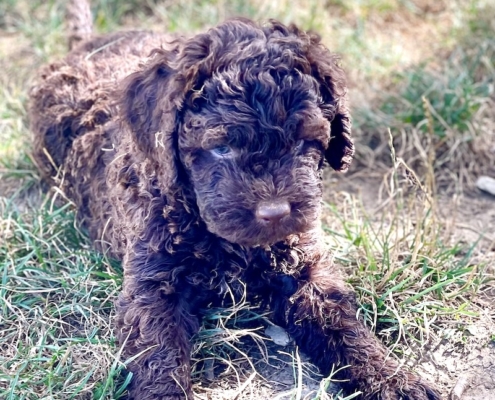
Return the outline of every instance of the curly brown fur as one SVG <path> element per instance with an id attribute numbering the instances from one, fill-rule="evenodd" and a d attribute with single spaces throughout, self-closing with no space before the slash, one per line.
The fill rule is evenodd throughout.
<path id="1" fill-rule="evenodd" d="M 124 286 L 116 305 L 118 338 L 128 356 L 136 357 L 129 367 L 134 374 L 129 392 L 132 399 L 192 399 L 190 372 L 190 338 L 200 327 L 200 310 L 210 304 L 220 303 L 227 284 L 235 289 L 246 283 L 252 298 L 271 306 L 274 321 L 283 326 L 325 374 L 335 365 L 350 366 L 341 372 L 347 391 L 362 390 L 362 399 L 440 399 L 439 395 L 427 382 L 398 365 L 356 316 L 357 308 L 353 291 L 345 284 L 320 239 L 319 220 L 322 191 L 321 172 L 325 162 L 338 171 L 347 169 L 353 154 L 344 75 L 335 56 L 322 45 L 318 36 L 272 21 L 263 27 L 245 19 L 234 19 L 189 39 L 145 32 L 120 33 L 95 38 L 80 45 L 63 60 L 44 68 L 31 93 L 30 119 L 34 137 L 34 156 L 42 172 L 53 183 L 58 183 L 78 206 L 79 217 L 99 249 L 108 249 L 124 263 Z"/>

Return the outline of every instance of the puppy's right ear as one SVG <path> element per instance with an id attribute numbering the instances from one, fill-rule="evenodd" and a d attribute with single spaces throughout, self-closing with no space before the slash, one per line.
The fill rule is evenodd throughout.
<path id="1" fill-rule="evenodd" d="M 181 102 L 181 90 L 174 90 L 174 79 L 175 72 L 169 65 L 166 52 L 157 49 L 152 56 L 152 61 L 141 70 L 130 75 L 126 80 L 123 101 L 121 105 L 123 119 L 130 129 L 134 141 L 140 150 L 149 156 L 155 151 L 155 135 L 158 131 L 165 134 L 162 122 L 169 122 L 167 131 L 172 136 L 172 131 L 175 126 L 175 115 Z M 163 118 L 165 114 L 168 118 Z"/>
<path id="2" fill-rule="evenodd" d="M 131 132 L 132 139 L 136 147 L 148 158 L 152 160 L 161 186 L 167 189 L 177 181 L 180 159 L 178 153 L 178 129 L 180 125 L 180 113 L 188 95 L 199 91 L 203 81 L 210 76 L 213 70 L 212 64 L 213 60 L 211 47 L 212 41 L 209 34 L 200 34 L 184 41 L 177 39 L 173 50 L 169 51 L 158 49 L 153 52 L 147 65 L 141 70 L 130 75 L 127 79 L 122 103 L 120 104 L 122 120 Z"/>
<path id="3" fill-rule="evenodd" d="M 175 69 L 170 66 L 169 59 L 174 55 L 162 50 L 155 50 L 149 63 L 141 70 L 130 75 L 126 80 L 123 99 L 121 105 L 121 117 L 124 123 L 130 131 L 132 139 L 135 145 L 147 158 L 152 160 L 157 169 L 156 174 L 161 175 L 167 175 L 159 178 L 161 185 L 168 187 L 176 181 L 178 156 L 177 149 L 177 137 L 178 113 L 184 100 L 184 85 L 181 79 L 177 79 Z"/>

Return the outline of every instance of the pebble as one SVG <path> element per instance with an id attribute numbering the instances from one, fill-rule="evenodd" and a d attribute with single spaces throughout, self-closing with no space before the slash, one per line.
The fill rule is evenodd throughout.
<path id="1" fill-rule="evenodd" d="M 285 346 L 290 343 L 291 340 L 287 332 L 282 328 L 276 325 L 272 325 L 268 327 L 267 327 L 265 331 L 266 335 L 270 337 L 276 345 Z"/>
<path id="2" fill-rule="evenodd" d="M 479 189 L 492 195 L 495 196 L 495 179 L 491 177 L 486 176 L 482 176 L 477 179 L 476 185 Z"/>

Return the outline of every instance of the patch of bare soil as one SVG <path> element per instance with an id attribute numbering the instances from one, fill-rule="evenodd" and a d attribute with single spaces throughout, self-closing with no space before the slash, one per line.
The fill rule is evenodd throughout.
<path id="1" fill-rule="evenodd" d="M 482 250 L 484 255 L 490 255 L 495 256 L 495 197 L 485 193 L 478 189 L 473 189 L 472 191 L 461 196 L 453 196 L 443 195 L 438 198 L 439 206 L 438 208 L 443 219 L 452 225 L 453 239 L 470 243 L 478 241 Z M 494 273 L 493 264 L 488 266 Z"/>
<path id="2" fill-rule="evenodd" d="M 21 181 L 18 177 L 6 177 L 7 173 L 1 166 L 0 168 L 0 202 L 9 203 L 11 207 L 17 211 L 22 212 L 39 208 L 43 201 L 44 195 L 49 190 L 45 185 L 34 178 L 30 176 Z M 15 201 L 9 200 L 15 196 Z"/>
<path id="3" fill-rule="evenodd" d="M 484 400 L 495 399 L 495 284 L 490 287 L 484 287 L 476 300 L 476 304 L 480 317 L 466 327 L 467 334 L 456 340 L 441 340 L 433 351 L 432 361 L 424 365 L 439 384 L 446 388 L 451 388 L 451 400 Z M 440 209 L 445 220 L 454 220 L 453 240 L 469 243 L 479 242 L 479 261 L 487 264 L 486 273 L 495 274 L 495 197 L 484 194 L 476 190 L 457 199 L 450 199 L 446 196 L 440 198 Z"/>
<path id="4" fill-rule="evenodd" d="M 445 394 L 449 393 L 452 400 L 484 400 L 495 399 L 495 342 L 488 339 L 495 331 L 495 313 L 493 309 L 493 300 L 495 293 L 491 293 L 485 297 L 486 309 L 480 308 L 480 318 L 468 326 L 466 326 L 467 334 L 457 337 L 440 338 L 430 351 L 428 360 L 423 362 L 419 368 L 425 371 L 437 385 L 444 389 Z"/>

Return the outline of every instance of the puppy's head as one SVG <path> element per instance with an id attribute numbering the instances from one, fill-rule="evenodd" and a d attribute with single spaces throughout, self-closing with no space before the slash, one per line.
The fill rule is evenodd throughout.
<path id="1" fill-rule="evenodd" d="M 159 52 L 149 66 L 130 78 L 123 107 L 124 115 L 139 149 L 154 161 L 162 189 L 168 191 L 183 184 L 190 185 L 195 194 L 199 213 L 210 231 L 232 242 L 247 246 L 268 245 L 284 239 L 289 235 L 313 229 L 318 222 L 322 192 L 321 173 L 325 160 L 336 170 L 342 171 L 348 169 L 353 153 L 343 71 L 338 67 L 336 57 L 320 44 L 318 37 L 273 21 L 268 26 L 260 27 L 247 20 L 232 20 L 182 43 L 175 53 Z M 184 173 L 188 179 L 178 178 Z"/>

